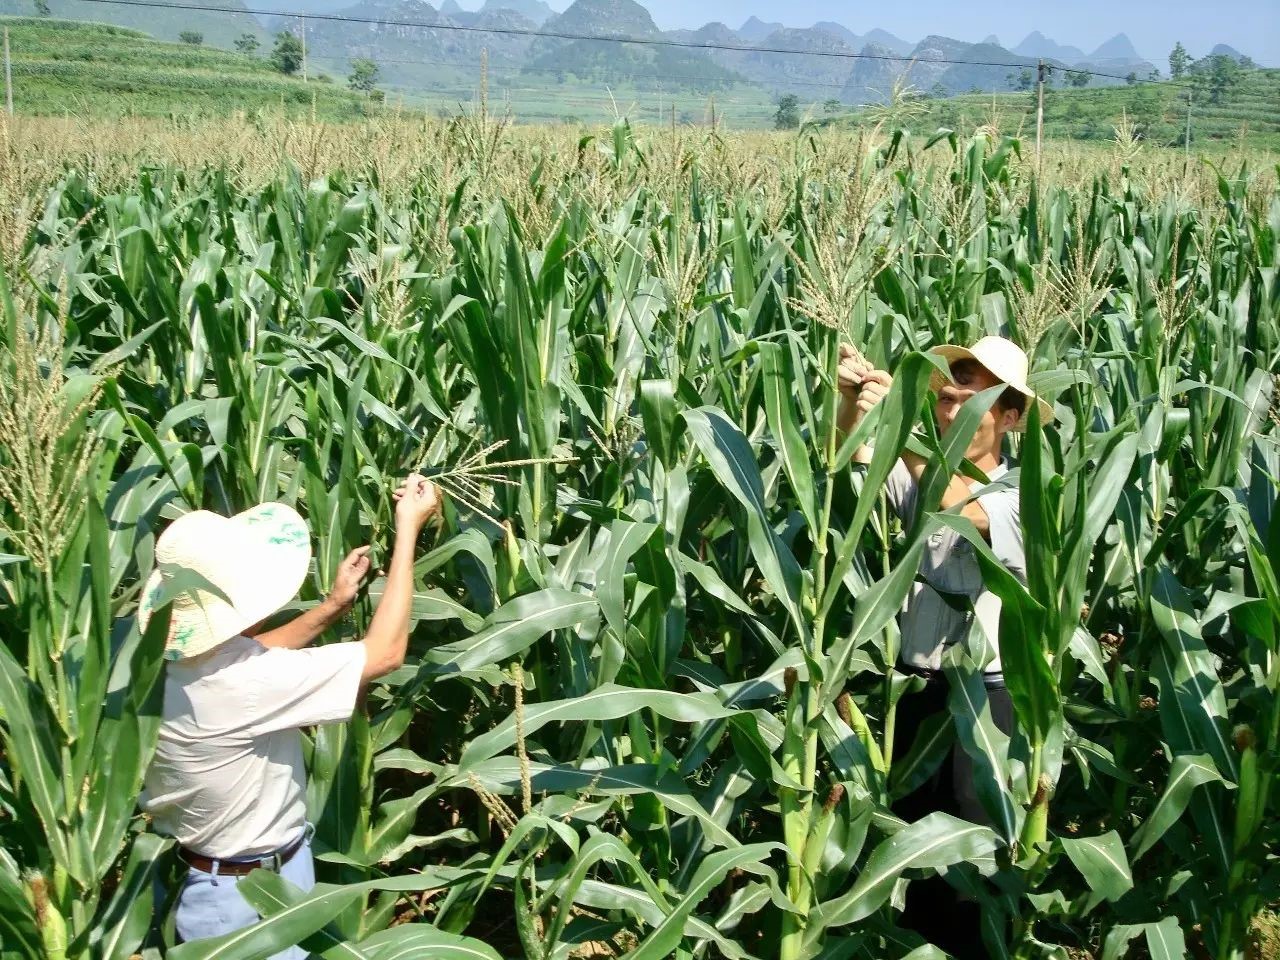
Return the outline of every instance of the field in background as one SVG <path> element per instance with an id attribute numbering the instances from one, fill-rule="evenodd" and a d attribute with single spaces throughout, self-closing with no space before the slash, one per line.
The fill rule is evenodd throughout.
<path id="1" fill-rule="evenodd" d="M 19 113 L 86 117 L 153 116 L 203 117 L 272 112 L 332 121 L 397 110 L 452 116 L 477 99 L 481 65 L 423 63 L 419 73 L 413 64 L 396 64 L 397 83 L 382 85 L 387 101 L 380 107 L 346 89 L 347 59 L 319 56 L 310 61 L 310 82 L 280 74 L 266 61 L 271 37 L 260 34 L 264 46 L 254 56 L 163 41 L 124 28 L 71 21 L 0 17 L 10 28 L 14 62 L 15 108 Z M 776 100 L 763 86 L 737 83 L 711 96 L 684 91 L 585 82 L 569 77 L 557 85 L 545 74 L 494 69 L 487 78 L 491 108 L 496 112 L 508 111 L 518 124 L 561 123 L 591 127 L 624 115 L 634 123 L 670 125 L 673 115 L 679 125 L 706 125 L 713 116 L 728 129 L 772 130 Z M 1046 97 L 1046 137 L 1050 140 L 1111 140 L 1126 117 L 1137 135 L 1154 144 L 1181 144 L 1186 126 L 1185 91 L 1165 84 L 1140 84 L 1130 87 L 1050 90 Z M 800 113 L 807 120 L 842 126 L 864 126 L 886 116 L 925 137 L 943 126 L 963 130 L 994 121 L 1002 130 L 1034 132 L 1034 97 L 1025 93 L 971 94 L 837 115 L 813 92 L 813 101 L 801 100 Z M 1193 106 L 1192 145 L 1215 151 L 1228 140 L 1266 149 L 1280 148 L 1280 69 L 1247 72 L 1240 86 L 1223 94 L 1220 103 L 1198 102 Z"/>

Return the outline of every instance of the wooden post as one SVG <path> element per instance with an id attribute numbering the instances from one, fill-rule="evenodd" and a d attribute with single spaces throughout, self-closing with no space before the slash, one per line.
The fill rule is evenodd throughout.
<path id="1" fill-rule="evenodd" d="M 1188 87 L 1187 94 L 1188 107 L 1187 108 L 1187 118 L 1184 145 L 1184 163 L 1189 161 L 1189 156 L 1191 137 L 1191 125 L 1192 107 L 1193 91 L 1191 87 Z"/>
<path id="2" fill-rule="evenodd" d="M 3 48 L 5 89 L 6 109 L 8 114 L 13 116 L 13 104 L 9 33 L 8 26 L 3 29 Z"/>
<path id="3" fill-rule="evenodd" d="M 305 17 L 301 17 L 301 35 L 302 57 L 302 77 L 304 84 L 308 79 L 306 43 L 306 22 Z"/>
<path id="4" fill-rule="evenodd" d="M 1038 62 L 1037 77 L 1037 98 L 1038 102 L 1037 109 L 1036 132 L 1036 166 L 1037 178 L 1041 177 L 1042 161 L 1043 118 L 1044 110 L 1044 87 L 1046 72 L 1045 62 L 1041 58 Z"/>

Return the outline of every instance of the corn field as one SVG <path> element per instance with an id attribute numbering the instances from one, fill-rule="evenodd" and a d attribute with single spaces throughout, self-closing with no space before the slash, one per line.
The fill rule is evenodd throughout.
<path id="1" fill-rule="evenodd" d="M 1280 759 L 1280 404 L 1280 196 L 1273 157 L 1222 157 L 1213 166 L 1118 140 L 1110 149 L 1046 155 L 1041 176 L 1025 142 L 997 125 L 918 140 L 885 123 L 862 132 L 740 138 L 712 130 L 611 127 L 588 134 L 512 129 L 481 106 L 448 124 L 234 129 L 74 132 L 55 121 L 4 128 L 0 257 L 0 957 L 254 959 L 299 942 L 321 958 L 926 958 L 944 955 L 898 921 L 906 888 L 936 873 L 982 906 L 984 949 L 994 958 L 1256 957 L 1256 918 L 1280 901 L 1277 764 Z M 409 663 L 371 689 L 353 721 L 308 733 L 309 796 L 321 883 L 307 895 L 262 870 L 239 885 L 264 920 L 240 934 L 176 945 L 151 892 L 177 875 L 171 841 L 150 831 L 135 805 L 158 729 L 163 622 L 141 634 L 133 616 L 164 525 L 194 508 L 230 514 L 267 499 L 295 504 L 311 524 L 315 562 L 297 608 L 323 598 L 346 551 L 367 542 L 385 563 L 395 483 L 420 467 L 448 493 L 444 520 L 419 559 Z M 895 719 L 922 683 L 897 669 L 899 612 L 930 537 L 948 527 L 985 544 L 940 498 L 982 411 L 972 404 L 944 436 L 932 421 L 930 345 L 1007 334 L 1033 357 L 1033 387 L 1056 402 L 1057 420 L 1015 438 L 1029 582 L 985 562 L 986 582 L 1003 600 L 1000 651 L 1017 721 L 1011 737 L 995 728 L 971 650 L 950 660 L 952 722 L 895 743 Z M 894 808 L 931 776 L 956 741 L 975 764 L 984 823 L 937 813 L 906 823 Z M 836 430 L 836 363 L 842 341 L 896 375 L 890 397 L 847 439 Z M 930 458 L 917 521 L 904 526 L 889 514 L 880 489 L 905 445 Z M 377 580 L 330 640 L 360 637 L 381 587 Z M 878 451 L 864 473 L 849 468 L 860 440 Z"/>

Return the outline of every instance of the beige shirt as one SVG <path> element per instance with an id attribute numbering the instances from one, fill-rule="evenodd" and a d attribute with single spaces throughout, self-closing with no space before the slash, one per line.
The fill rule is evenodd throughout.
<path id="1" fill-rule="evenodd" d="M 238 636 L 203 656 L 167 663 L 162 720 L 157 750 L 147 774 L 140 804 L 154 819 L 155 828 L 195 852 L 215 859 L 263 855 L 292 843 L 305 827 L 305 774 L 300 727 L 346 721 L 353 711 L 366 659 L 364 643 L 350 642 L 299 650 L 265 647 L 249 637 Z"/>
<path id="2" fill-rule="evenodd" d="M 900 656 L 903 663 L 923 669 L 940 670 L 946 648 L 969 637 L 971 618 L 975 617 L 990 644 L 988 651 L 970 650 L 989 677 L 998 676 L 1001 669 L 998 650 L 1000 599 L 985 587 L 973 544 L 953 530 L 945 529 L 929 535 L 920 569 L 920 579 L 912 587 L 900 620 L 902 640 Z M 1020 499 L 1017 487 L 978 494 L 976 499 L 988 516 L 991 550 L 1016 578 L 1026 583 L 1026 564 L 1020 520 Z M 914 517 L 918 490 L 915 479 L 900 459 L 886 480 L 886 496 L 893 511 L 907 523 Z M 987 475 L 993 483 L 1009 471 L 1004 460 Z M 986 485 L 974 481 L 969 488 L 972 494 L 984 489 Z M 958 599 L 960 608 L 972 604 L 972 614 L 947 602 Z"/>

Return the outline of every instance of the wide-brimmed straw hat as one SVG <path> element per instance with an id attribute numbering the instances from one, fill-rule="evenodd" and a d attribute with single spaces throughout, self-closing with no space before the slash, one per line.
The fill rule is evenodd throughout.
<path id="1" fill-rule="evenodd" d="M 1029 364 L 1026 353 L 1010 340 L 997 336 L 985 336 L 970 347 L 949 344 L 934 347 L 930 352 L 941 357 L 950 365 L 962 360 L 974 360 L 986 369 L 1001 382 L 1019 392 L 1038 405 L 1041 424 L 1047 424 L 1055 418 L 1053 406 L 1036 394 L 1027 384 Z M 936 394 L 949 382 L 947 377 L 939 371 L 934 371 L 930 385 Z M 1024 429 L 1030 408 L 1029 403 L 1013 429 L 1019 431 Z"/>
<path id="2" fill-rule="evenodd" d="M 153 611 L 163 603 L 163 584 L 189 570 L 193 583 L 181 584 L 173 598 L 165 658 L 175 660 L 196 656 L 219 646 L 283 607 L 293 599 L 304 581 L 311 556 L 310 536 L 305 522 L 291 507 L 276 503 L 263 503 L 230 518 L 207 511 L 190 512 L 171 523 L 156 543 L 157 569 L 148 582 L 138 609 L 139 624 L 144 631 Z"/>

